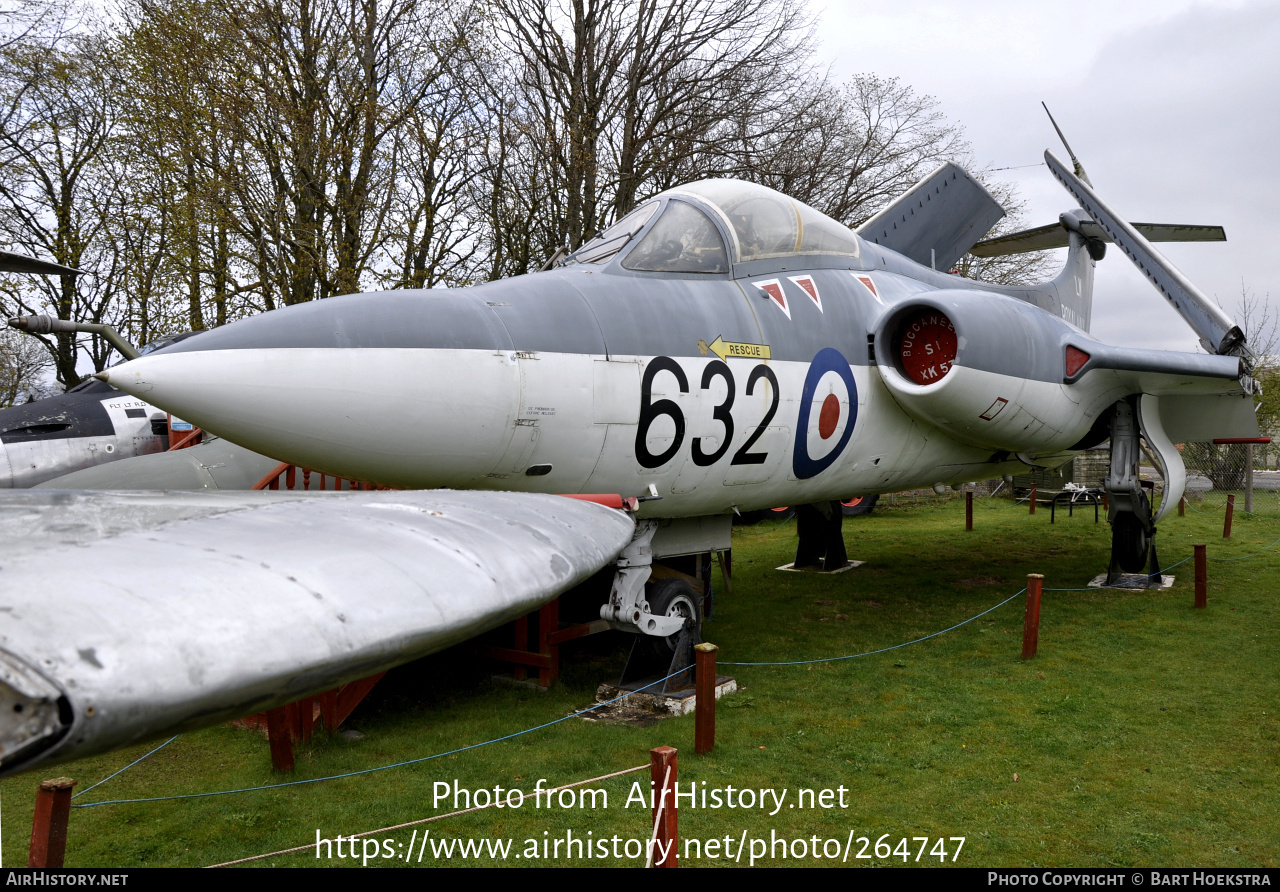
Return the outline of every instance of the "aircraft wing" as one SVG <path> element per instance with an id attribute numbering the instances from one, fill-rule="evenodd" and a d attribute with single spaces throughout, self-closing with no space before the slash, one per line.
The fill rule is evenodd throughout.
<path id="1" fill-rule="evenodd" d="M 1005 216 L 1005 211 L 982 184 L 953 162 L 948 161 L 859 227 L 857 231 L 863 238 L 901 254 L 925 266 L 947 272 L 995 223 Z"/>
<path id="2" fill-rule="evenodd" d="M 71 268 L 52 262 L 26 256 L 7 251 L 0 251 L 0 272 L 14 272 L 47 275 L 70 274 L 82 274 L 81 270 Z"/>
<path id="3" fill-rule="evenodd" d="M 530 611 L 613 561 L 632 536 L 634 521 L 627 513 L 584 501 L 544 494 L 440 491 L 329 493 L 110 493 L 13 491 L 0 497 L 0 533 L 6 545 L 0 564 L 0 776 L 120 747 L 164 734 L 201 727 L 288 703 L 451 646 Z"/>
<path id="4" fill-rule="evenodd" d="M 995 257 L 1067 247 L 1069 242 L 1068 229 L 1059 222 L 977 242 L 968 251 L 977 257 Z M 1132 223 L 1133 228 L 1151 242 L 1187 242 L 1226 241 L 1225 230 L 1221 226 L 1203 225 Z M 1111 244 L 1112 238 L 1102 226 L 1090 220 L 1078 224 L 1081 234 Z"/>

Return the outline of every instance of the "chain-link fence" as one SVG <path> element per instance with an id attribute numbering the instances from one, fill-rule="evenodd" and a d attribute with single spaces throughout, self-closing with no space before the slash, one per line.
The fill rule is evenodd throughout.
<path id="1" fill-rule="evenodd" d="M 1188 476 L 1186 496 L 1190 504 L 1222 505 L 1229 494 L 1234 494 L 1237 507 L 1252 513 L 1280 517 L 1280 455 L 1275 444 L 1235 444 L 1187 443 L 1181 449 Z"/>

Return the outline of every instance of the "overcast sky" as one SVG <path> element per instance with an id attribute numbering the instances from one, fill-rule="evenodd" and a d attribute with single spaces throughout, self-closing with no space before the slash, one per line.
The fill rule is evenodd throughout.
<path id="1" fill-rule="evenodd" d="M 1183 2 L 1179 0 L 1040 2 L 958 2 L 813 0 L 820 21 L 818 55 L 838 78 L 864 71 L 896 78 L 936 98 L 949 118 L 963 126 L 979 163 L 995 168 L 1037 164 L 1046 148 L 1067 159 L 1039 103 L 1046 101 L 1102 198 L 1130 221 L 1223 225 L 1229 242 L 1159 246 L 1165 255 L 1240 322 L 1241 282 L 1280 308 L 1280 268 L 1275 247 L 1280 241 L 1280 170 L 1275 159 L 1280 138 L 1280 5 L 1275 2 Z M 1179 316 L 1114 248 L 1098 267 L 1092 333 L 1107 342 L 1171 349 L 1194 349 L 1195 338 Z M 1026 226 L 1050 223 L 1074 203 L 1041 163 L 1034 167 L 995 173 L 1016 185 L 1027 204 Z"/>

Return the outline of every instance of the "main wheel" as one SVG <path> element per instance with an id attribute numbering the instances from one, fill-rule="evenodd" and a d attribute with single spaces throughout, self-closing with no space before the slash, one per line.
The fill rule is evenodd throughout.
<path id="1" fill-rule="evenodd" d="M 1117 514 L 1112 524 L 1113 544 L 1113 555 L 1122 570 L 1127 573 L 1140 573 L 1145 571 L 1150 547 L 1150 539 L 1146 529 L 1136 516 L 1130 512 L 1122 512 Z"/>
<path id="2" fill-rule="evenodd" d="M 874 508 L 879 499 L 879 494 L 872 494 L 841 501 L 843 517 L 854 517 L 869 514 Z"/>
<path id="3" fill-rule="evenodd" d="M 659 616 L 681 617 L 686 620 L 686 628 L 691 621 L 695 635 L 700 635 L 701 619 L 700 598 L 690 585 L 683 580 L 672 578 L 659 578 L 649 584 L 647 595 L 650 612 Z M 679 641 L 679 632 L 665 637 L 648 636 L 655 651 L 658 655 L 669 659 L 675 651 Z"/>

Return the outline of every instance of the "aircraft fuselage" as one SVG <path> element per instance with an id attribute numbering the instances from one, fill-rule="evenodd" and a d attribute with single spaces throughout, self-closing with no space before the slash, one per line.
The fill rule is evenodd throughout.
<path id="1" fill-rule="evenodd" d="M 945 436 L 905 411 L 880 374 L 867 336 L 891 310 L 926 294 L 949 296 L 897 273 L 843 269 L 781 270 L 771 275 L 701 281 L 613 274 L 579 266 L 456 291 L 390 292 L 348 296 L 248 320 L 128 365 L 149 397 L 162 406 L 177 379 L 219 382 L 203 398 L 186 387 L 181 397 L 185 417 L 237 443 L 303 466 L 392 486 L 639 494 L 652 483 L 664 498 L 651 509 L 665 516 L 710 514 L 1000 475 L 1014 452 L 1059 453 L 1087 432 L 1100 406 L 1085 406 L 1063 386 L 1059 344 L 1043 344 L 1043 380 L 1025 378 L 1028 343 L 986 356 L 972 332 L 959 348 L 956 369 L 943 362 L 935 370 L 944 405 L 973 403 L 972 422 L 1003 431 L 964 442 Z M 1041 317 L 1047 331 L 1073 329 L 1035 307 L 993 294 L 989 297 L 1019 317 Z M 165 379 L 149 383 L 145 363 L 165 361 Z M 1013 405 L 989 419 L 979 417 L 1002 400 Z"/>

